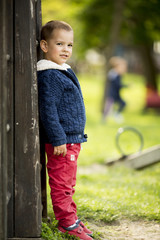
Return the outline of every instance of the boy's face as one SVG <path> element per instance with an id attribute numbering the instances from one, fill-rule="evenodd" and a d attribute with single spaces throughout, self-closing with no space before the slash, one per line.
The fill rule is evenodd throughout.
<path id="1" fill-rule="evenodd" d="M 126 73 L 127 69 L 127 63 L 123 61 L 119 63 L 119 66 L 118 64 L 116 68 L 117 70 L 117 71 L 120 75 L 124 75 L 122 74 Z"/>
<path id="2" fill-rule="evenodd" d="M 41 47 L 42 49 L 45 54 L 45 59 L 52 61 L 60 65 L 64 64 L 71 56 L 72 55 L 73 39 L 73 31 L 68 31 L 61 29 L 55 29 L 52 38 L 47 41 L 47 42 L 43 40 L 41 42 Z"/>

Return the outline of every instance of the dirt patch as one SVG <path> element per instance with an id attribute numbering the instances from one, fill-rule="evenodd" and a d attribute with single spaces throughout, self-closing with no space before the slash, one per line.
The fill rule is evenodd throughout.
<path id="1" fill-rule="evenodd" d="M 88 223 L 88 224 L 90 228 L 91 229 L 101 233 L 101 239 L 106 240 L 160 240 L 160 224 L 154 222 L 140 221 L 131 222 L 127 220 L 120 220 L 122 221 L 117 221 L 117 222 L 111 225 L 107 225 L 107 224 L 102 226 L 98 226 L 92 223 Z"/>

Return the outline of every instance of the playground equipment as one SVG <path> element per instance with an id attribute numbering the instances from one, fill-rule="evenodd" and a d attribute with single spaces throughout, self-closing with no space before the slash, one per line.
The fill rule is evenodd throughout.
<path id="1" fill-rule="evenodd" d="M 142 134 L 136 129 L 132 127 L 122 127 L 118 129 L 116 136 L 116 144 L 117 148 L 122 155 L 123 157 L 128 155 L 132 154 L 132 152 L 128 153 L 127 154 L 127 150 L 126 150 L 124 145 L 123 144 L 123 138 L 122 141 L 121 140 L 122 135 L 126 134 L 127 139 L 130 144 L 134 144 L 131 142 L 130 142 L 134 137 L 134 141 L 139 141 L 137 149 L 134 149 L 134 152 L 141 152 L 143 148 L 144 142 Z M 127 135 L 129 132 L 133 134 L 131 136 Z M 133 149 L 132 150 L 133 152 Z"/>
<path id="2" fill-rule="evenodd" d="M 158 146 L 154 146 L 147 149 L 138 154 L 137 153 L 129 156 L 126 159 L 124 163 L 127 166 L 136 169 L 140 169 L 145 168 L 149 166 L 159 162 L 160 160 L 160 145 L 156 145 Z"/>
<path id="3" fill-rule="evenodd" d="M 147 167 L 160 161 L 160 145 L 154 146 L 145 150 L 142 151 L 144 143 L 143 137 L 141 133 L 136 129 L 132 127 L 126 127 L 122 128 L 119 128 L 117 132 L 116 139 L 116 145 L 118 149 L 122 155 L 120 158 L 111 160 L 106 162 L 106 166 L 110 166 L 116 163 L 122 163 L 128 167 L 130 167 L 136 169 L 141 169 Z M 121 138 L 122 134 L 128 134 L 128 132 L 132 132 L 137 138 L 139 141 L 139 146 L 137 150 L 135 152 L 129 153 L 126 152 L 125 146 L 124 146 Z M 128 142 L 130 142 L 130 140 L 128 137 Z"/>

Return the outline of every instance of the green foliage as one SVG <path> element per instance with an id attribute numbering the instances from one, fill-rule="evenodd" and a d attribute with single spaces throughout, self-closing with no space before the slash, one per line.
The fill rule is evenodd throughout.
<path id="1" fill-rule="evenodd" d="M 42 226 L 42 230 L 41 237 L 46 240 L 62 240 L 67 239 L 71 240 L 73 239 L 77 240 L 79 239 L 75 237 L 67 234 L 68 233 L 63 233 L 59 232 L 58 228 L 57 227 L 57 221 L 53 218 L 51 222 L 49 221 L 48 223 L 46 219 L 43 219 Z"/>
<path id="2" fill-rule="evenodd" d="M 43 24 L 51 20 L 56 20 L 71 21 L 73 13 L 72 14 L 73 9 L 69 6 L 69 0 L 59 0 L 61 1 L 53 0 L 42 0 L 42 20 Z"/>
<path id="3" fill-rule="evenodd" d="M 76 41 L 75 40 L 74 55 L 74 59 L 84 57 L 84 52 L 89 48 L 94 47 L 100 50 L 104 50 L 109 44 L 109 39 L 112 29 L 111 29 L 114 12 L 114 6 L 117 0 L 112 1 L 100 0 L 85 0 L 81 1 L 77 0 L 42 0 L 42 20 L 43 24 L 53 19 L 62 20 L 68 22 L 73 27 Z M 121 42 L 127 43 L 131 45 L 140 44 L 151 44 L 155 41 L 160 40 L 160 35 L 159 31 L 160 27 L 160 17 L 159 13 L 160 5 L 160 1 L 158 0 L 143 1 L 139 0 L 130 0 L 125 2 L 125 6 L 123 10 L 123 18 L 121 30 L 119 37 Z"/>
<path id="4" fill-rule="evenodd" d="M 135 0 L 125 1 L 123 12 L 123 18 L 120 37 L 121 41 L 124 41 L 131 45 L 136 44 L 151 44 L 153 41 L 160 40 L 159 27 L 160 29 L 160 15 L 159 17 L 160 1 L 158 0 L 147 1 Z M 86 42 L 86 47 L 95 47 L 102 48 L 108 46 L 108 40 L 112 30 L 112 18 L 115 13 L 118 17 L 118 12 L 114 12 L 114 7 L 117 1 L 117 0 L 112 1 L 98 0 L 94 0 L 89 2 L 89 4 L 85 4 L 83 10 L 77 14 L 78 16 L 83 23 L 83 37 L 85 44 Z"/>
<path id="5" fill-rule="evenodd" d="M 51 229 L 47 224 L 48 223 L 42 222 L 42 232 L 41 237 L 44 239 L 50 240 L 53 239 L 54 235 L 54 234 Z"/>
<path id="6" fill-rule="evenodd" d="M 99 0 L 93 0 L 95 1 L 90 1 L 89 3 L 84 5 L 84 7 L 78 16 L 80 20 L 83 24 L 83 38 L 86 49 L 89 48 L 94 47 L 102 49 L 103 48 L 107 45 L 109 37 L 110 28 L 112 20 L 113 7 L 114 1 L 107 1 L 103 0 L 97 1 Z"/>
<path id="7" fill-rule="evenodd" d="M 160 40 L 160 35 L 158 30 L 160 26 L 160 19 L 159 14 L 160 2 L 159 0 L 145 1 L 136 0 L 138 1 L 126 1 L 126 5 L 124 13 L 124 19 L 123 24 L 124 22 L 124 29 L 126 26 L 126 34 L 124 35 L 129 36 L 130 34 L 129 40 L 135 41 L 134 42 L 134 43 L 143 44 L 145 41 L 145 44 L 150 44 L 154 41 L 156 41 Z"/>

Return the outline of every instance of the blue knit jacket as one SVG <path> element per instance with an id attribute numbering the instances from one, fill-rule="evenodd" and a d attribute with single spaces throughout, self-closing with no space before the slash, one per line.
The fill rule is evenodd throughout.
<path id="1" fill-rule="evenodd" d="M 81 89 L 77 78 L 74 73 L 71 69 L 69 65 L 65 64 L 61 66 L 51 61 L 42 59 L 37 64 L 38 87 L 39 105 L 39 110 L 41 130 L 41 134 L 45 143 L 50 143 L 54 146 L 62 145 L 68 143 L 81 143 L 87 141 L 87 136 L 84 132 L 85 124 L 86 120 L 85 109 Z"/>

